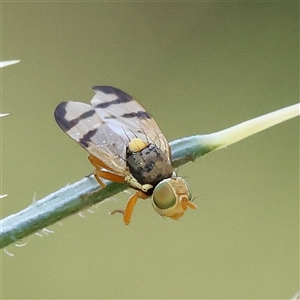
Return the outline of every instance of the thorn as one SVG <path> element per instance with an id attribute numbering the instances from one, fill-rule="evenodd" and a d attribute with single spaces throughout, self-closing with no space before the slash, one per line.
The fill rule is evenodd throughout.
<path id="1" fill-rule="evenodd" d="M 11 60 L 9 61 L 1 61 L 0 64 L 0 68 L 1 68 L 11 65 L 15 64 L 20 62 L 20 60 Z"/>
<path id="2" fill-rule="evenodd" d="M 55 232 L 52 230 L 46 229 L 48 228 L 43 228 L 42 231 L 43 232 L 47 235 L 52 234 Z"/>
<path id="3" fill-rule="evenodd" d="M 34 192 L 32 200 L 32 204 L 36 202 L 37 201 L 36 198 L 36 192 Z"/>
<path id="4" fill-rule="evenodd" d="M 15 257 L 13 256 L 15 255 L 9 252 L 5 249 L 3 249 L 6 254 L 11 257 Z"/>
<path id="5" fill-rule="evenodd" d="M 79 212 L 78 214 L 81 218 L 85 218 L 85 217 L 82 212 Z"/>
<path id="6" fill-rule="evenodd" d="M 21 244 L 20 243 L 16 243 L 15 246 L 18 247 L 22 247 L 27 245 L 27 242 Z"/>

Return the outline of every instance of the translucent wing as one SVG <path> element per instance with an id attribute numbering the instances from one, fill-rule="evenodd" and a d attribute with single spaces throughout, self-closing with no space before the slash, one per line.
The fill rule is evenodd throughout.
<path id="1" fill-rule="evenodd" d="M 54 114 L 56 121 L 60 128 L 68 134 L 71 138 L 75 140 L 85 149 L 91 154 L 103 162 L 117 173 L 123 175 L 126 168 L 126 145 L 122 137 L 115 132 L 96 112 L 92 106 L 84 103 L 69 101 L 60 103 L 55 110 Z"/>
<path id="2" fill-rule="evenodd" d="M 116 88 L 108 86 L 96 86 L 92 88 L 96 93 L 91 102 L 92 105 L 102 120 L 116 133 L 124 140 L 129 142 L 132 138 L 139 138 L 146 142 L 153 143 L 165 153 L 170 159 L 170 154 L 169 145 L 167 140 L 152 117 L 148 114 L 142 106 L 128 94 Z"/>

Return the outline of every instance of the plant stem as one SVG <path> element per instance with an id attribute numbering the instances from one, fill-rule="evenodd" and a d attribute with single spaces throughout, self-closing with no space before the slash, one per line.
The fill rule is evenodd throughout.
<path id="1" fill-rule="evenodd" d="M 123 184 L 106 181 L 106 189 L 101 189 L 92 174 L 77 182 L 67 186 L 53 193 L 38 201 L 33 202 L 31 205 L 15 214 L 8 216 L 0 221 L 0 248 L 6 247 L 10 244 L 61 220 L 69 216 L 111 197 L 129 187 L 127 184 Z M 173 166 L 177 167 L 204 155 L 214 150 L 220 149 L 286 120 L 299 116 L 300 108 L 300 104 L 296 104 L 239 124 L 224 130 L 205 135 L 197 135 L 176 140 L 170 143 L 172 151 Z"/>

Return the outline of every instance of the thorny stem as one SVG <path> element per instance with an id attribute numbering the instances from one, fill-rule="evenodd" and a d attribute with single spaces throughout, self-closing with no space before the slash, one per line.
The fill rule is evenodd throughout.
<path id="1" fill-rule="evenodd" d="M 104 189 L 99 188 L 99 185 L 92 175 L 90 175 L 73 184 L 67 186 L 51 194 L 40 200 L 33 203 L 23 210 L 15 214 L 8 216 L 0 221 L 0 247 L 2 248 L 25 237 L 67 217 L 111 197 L 129 187 L 125 184 L 106 182 L 107 187 Z M 177 167 L 204 155 L 214 150 L 220 149 L 277 124 L 300 115 L 300 104 L 296 104 L 250 120 L 221 131 L 205 135 L 197 135 L 176 140 L 170 143 L 172 151 L 173 166 Z"/>

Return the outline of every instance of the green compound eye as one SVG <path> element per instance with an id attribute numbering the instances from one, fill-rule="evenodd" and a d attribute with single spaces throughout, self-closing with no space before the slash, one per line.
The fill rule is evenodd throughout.
<path id="1" fill-rule="evenodd" d="M 176 201 L 176 197 L 172 188 L 166 181 L 161 181 L 155 188 L 153 192 L 152 198 L 155 205 L 160 209 L 167 209 L 175 205 Z"/>

